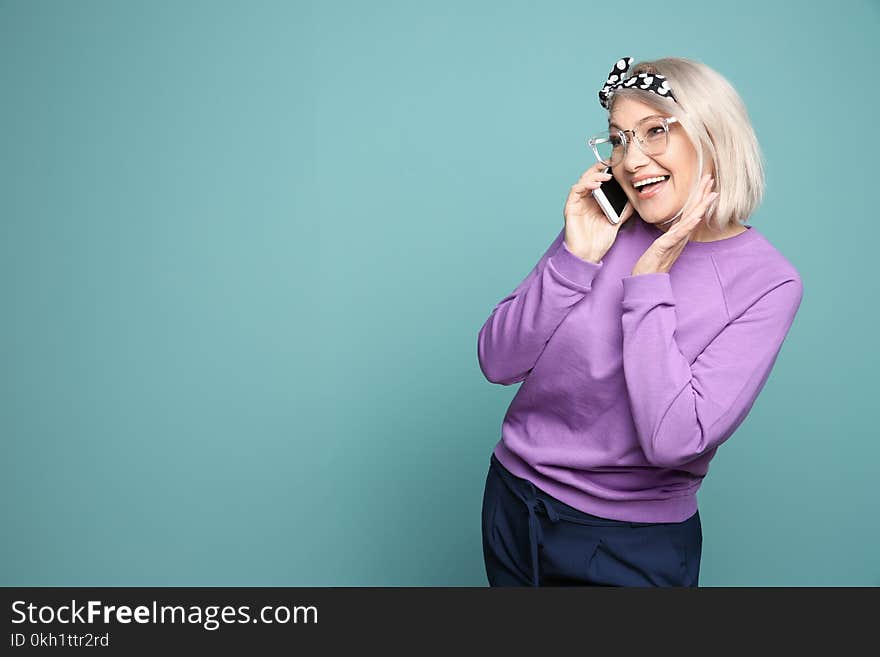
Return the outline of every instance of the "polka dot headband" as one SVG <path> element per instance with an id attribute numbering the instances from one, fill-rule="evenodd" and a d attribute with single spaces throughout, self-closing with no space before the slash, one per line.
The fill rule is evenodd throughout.
<path id="1" fill-rule="evenodd" d="M 664 76 L 656 73 L 640 73 L 635 76 L 624 79 L 624 74 L 629 70 L 633 61 L 633 57 L 626 57 L 617 61 L 603 87 L 598 93 L 600 103 L 605 109 L 609 109 L 611 97 L 616 89 L 620 87 L 627 88 L 633 87 L 651 92 L 675 100 L 673 93 Z"/>

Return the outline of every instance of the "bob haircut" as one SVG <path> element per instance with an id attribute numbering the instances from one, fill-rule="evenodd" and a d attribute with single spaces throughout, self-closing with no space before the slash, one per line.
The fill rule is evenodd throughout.
<path id="1" fill-rule="evenodd" d="M 764 169 L 761 151 L 744 103 L 729 81 L 707 65 L 690 59 L 672 57 L 636 63 L 628 73 L 630 77 L 642 72 L 657 73 L 665 76 L 676 99 L 665 98 L 651 92 L 634 88 L 617 88 L 610 99 L 609 114 L 617 99 L 629 97 L 652 107 L 667 115 L 675 115 L 697 151 L 699 172 L 684 207 L 689 206 L 696 196 L 704 169 L 704 163 L 711 160 L 715 173 L 715 188 L 720 194 L 710 205 L 706 213 L 707 222 L 714 221 L 717 228 L 724 229 L 734 223 L 745 222 L 761 203 L 765 187 Z"/>

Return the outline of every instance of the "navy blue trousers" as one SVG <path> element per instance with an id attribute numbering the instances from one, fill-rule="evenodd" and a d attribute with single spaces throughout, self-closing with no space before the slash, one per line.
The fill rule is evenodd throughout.
<path id="1" fill-rule="evenodd" d="M 492 453 L 486 481 L 482 511 L 482 531 L 485 566 L 490 586 L 655 586 L 698 587 L 702 540 L 701 524 L 698 511 L 685 521 L 676 523 L 641 523 L 607 519 L 588 514 L 569 506 L 507 470 Z"/>

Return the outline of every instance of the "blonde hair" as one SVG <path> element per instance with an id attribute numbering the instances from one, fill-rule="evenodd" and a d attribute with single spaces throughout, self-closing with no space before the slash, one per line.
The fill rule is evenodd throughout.
<path id="1" fill-rule="evenodd" d="M 715 190 L 720 194 L 709 206 L 706 213 L 707 221 L 714 221 L 717 228 L 722 229 L 748 219 L 761 203 L 765 187 L 764 169 L 761 151 L 744 103 L 729 81 L 707 65 L 690 59 L 672 57 L 636 63 L 626 75 L 633 76 L 641 72 L 665 75 L 676 101 L 644 90 L 620 87 L 612 95 L 609 114 L 617 99 L 628 97 L 648 105 L 668 115 L 675 115 L 697 151 L 699 171 L 685 205 L 689 206 L 696 196 L 706 160 L 712 161 L 715 173 Z"/>

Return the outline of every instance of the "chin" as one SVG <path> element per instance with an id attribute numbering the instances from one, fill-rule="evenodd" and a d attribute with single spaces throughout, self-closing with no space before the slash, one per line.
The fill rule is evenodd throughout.
<path id="1" fill-rule="evenodd" d="M 670 212 L 665 212 L 654 210 L 646 210 L 643 212 L 637 210 L 640 217 L 647 223 L 659 225 L 670 220 L 674 213 Z"/>

